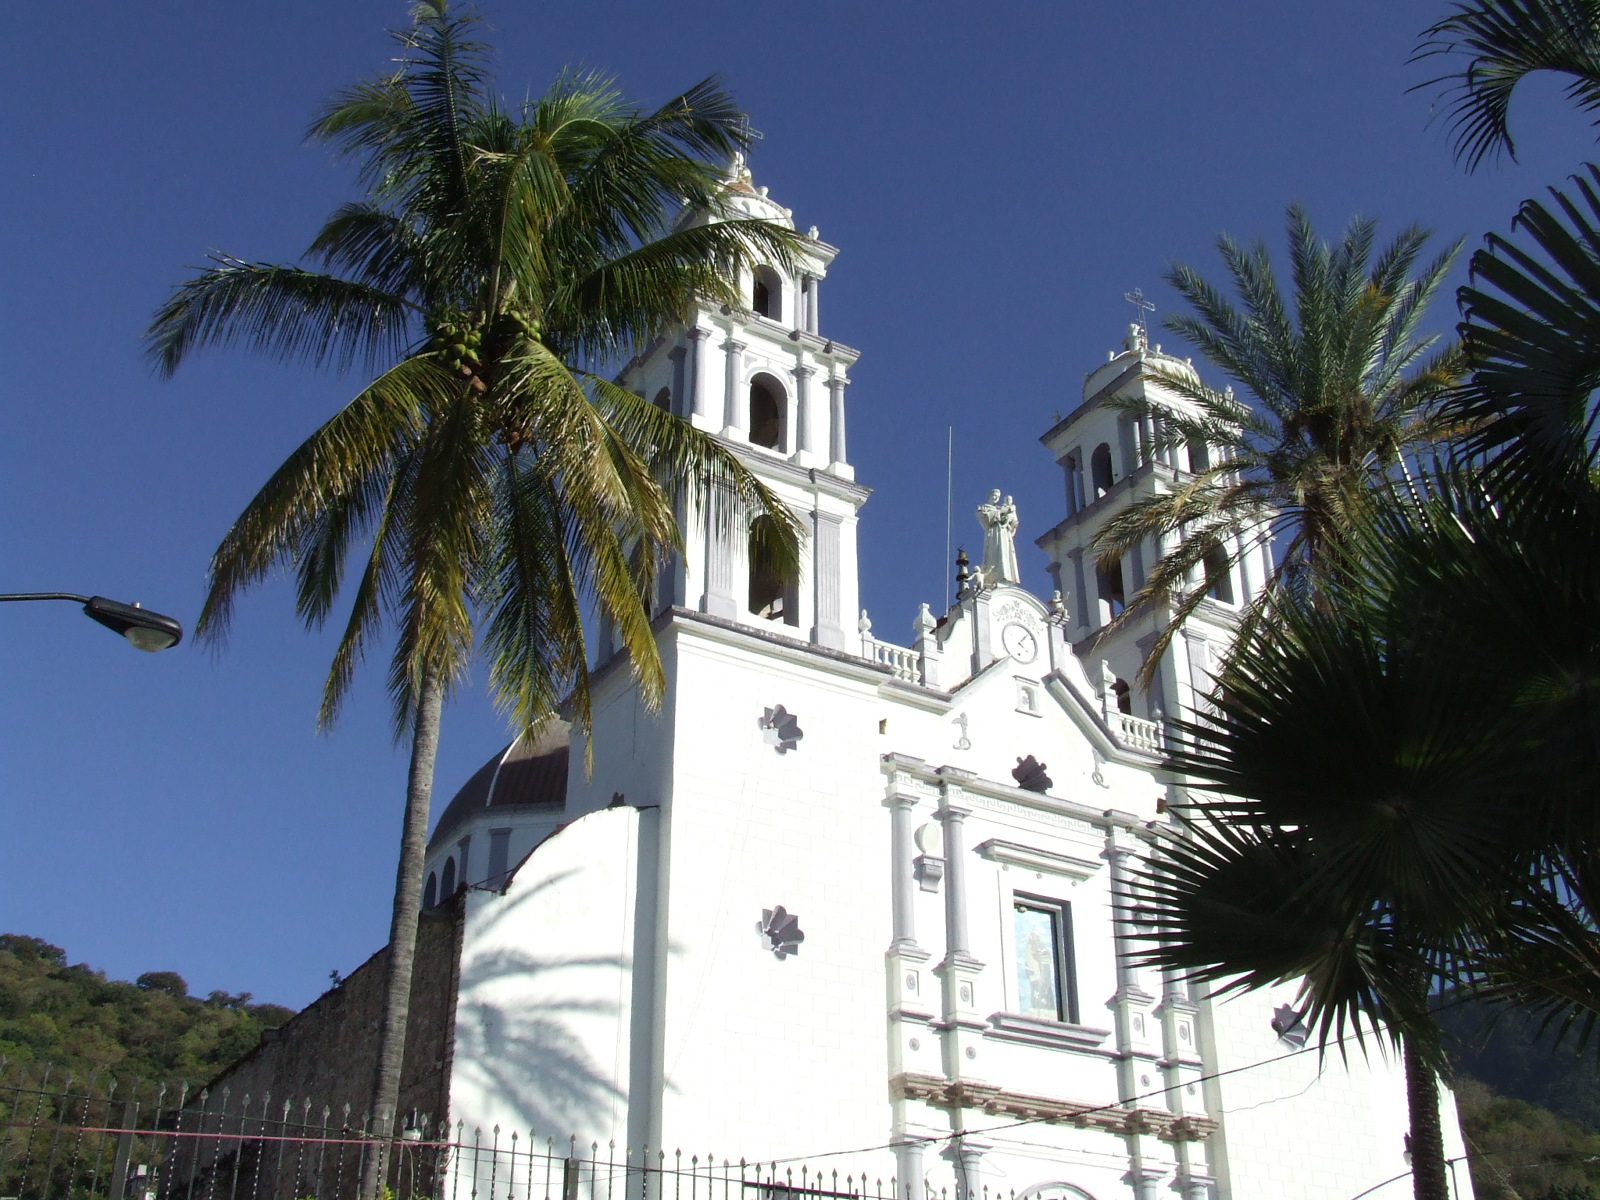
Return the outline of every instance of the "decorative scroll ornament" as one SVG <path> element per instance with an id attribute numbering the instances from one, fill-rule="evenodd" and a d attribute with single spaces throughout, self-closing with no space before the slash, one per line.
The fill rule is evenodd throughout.
<path id="1" fill-rule="evenodd" d="M 764 731 L 764 740 L 769 744 L 774 746 L 780 755 L 797 748 L 799 740 L 805 736 L 798 724 L 797 715 L 788 712 L 781 704 L 774 707 L 766 708 L 759 724 Z"/>
<path id="2" fill-rule="evenodd" d="M 1032 755 L 1017 758 L 1017 765 L 1011 772 L 1019 788 L 1039 793 L 1045 793 L 1054 783 L 1046 773 L 1047 764 L 1040 762 Z"/>
<path id="3" fill-rule="evenodd" d="M 797 915 L 788 912 L 782 905 L 763 910 L 761 932 L 770 944 L 770 948 L 779 960 L 798 953 L 800 943 L 805 940 L 805 935 L 800 929 Z"/>

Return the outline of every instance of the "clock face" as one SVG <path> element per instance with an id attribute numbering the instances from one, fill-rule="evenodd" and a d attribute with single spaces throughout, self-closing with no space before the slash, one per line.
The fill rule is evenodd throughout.
<path id="1" fill-rule="evenodd" d="M 1003 627 L 1001 635 L 1002 646 L 1011 659 L 1020 664 L 1030 664 L 1038 654 L 1038 643 L 1034 634 L 1022 625 L 1015 623 L 1009 623 Z"/>

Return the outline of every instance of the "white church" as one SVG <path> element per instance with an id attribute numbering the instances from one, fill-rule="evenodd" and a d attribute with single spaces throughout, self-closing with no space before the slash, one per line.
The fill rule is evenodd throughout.
<path id="1" fill-rule="evenodd" d="M 592 776 L 581 740 L 555 722 L 488 761 L 442 812 L 428 845 L 426 905 L 460 911 L 437 1088 L 451 1125 L 470 1130 L 534 1130 L 583 1145 L 671 1148 L 770 1162 L 825 1162 L 842 1174 L 896 1180 L 899 1196 L 988 1194 L 1030 1200 L 1339 1200 L 1409 1196 L 1403 1070 L 1374 1049 L 1322 1056 L 1283 1015 L 1293 986 L 1216 1001 L 1185 981 L 1128 965 L 1139 929 L 1112 899 L 1149 847 L 1180 787 L 1161 765 L 1162 717 L 1195 713 L 1242 604 L 1263 585 L 1270 549 L 1250 544 L 1168 650 L 1149 694 L 1131 684 L 1163 614 L 1105 632 L 1150 565 L 1135 552 L 1113 571 L 1097 570 L 1089 542 L 1110 516 L 1204 463 L 1206 446 L 1156 454 L 1157 430 L 1109 401 L 1139 396 L 1176 406 L 1155 372 L 1193 369 L 1149 346 L 1140 328 L 1085 378 L 1081 401 L 1040 439 L 1062 477 L 1064 502 L 1035 540 L 1051 562 L 1046 601 L 1023 587 L 1016 566 L 1017 509 L 998 491 L 978 508 L 986 548 L 950 611 L 913 613 L 911 645 L 880 641 L 859 605 L 857 526 L 870 490 L 854 477 L 846 437 L 848 374 L 859 353 L 822 332 L 818 289 L 837 253 L 812 232 L 797 275 L 763 267 L 745 282 L 749 311 L 708 311 L 630 366 L 623 382 L 724 440 L 805 522 L 799 582 L 787 583 L 739 541 L 690 527 L 654 622 L 668 683 L 660 711 L 646 709 L 622 658 L 601 663 L 595 679 Z M 792 216 L 738 169 L 730 185 L 739 211 L 790 224 Z M 1464 1154 L 1452 1102 L 1444 1093 L 1447 1155 Z M 1451 1173 L 1461 1200 L 1472 1195 L 1464 1161 Z"/>

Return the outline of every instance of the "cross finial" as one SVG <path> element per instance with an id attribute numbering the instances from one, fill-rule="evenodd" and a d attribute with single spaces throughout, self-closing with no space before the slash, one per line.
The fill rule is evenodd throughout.
<path id="1" fill-rule="evenodd" d="M 1135 307 L 1136 316 L 1135 322 L 1143 332 L 1148 332 L 1144 314 L 1155 311 L 1156 305 L 1145 297 L 1141 288 L 1137 287 L 1130 292 L 1125 292 L 1124 299 Z"/>
<path id="2" fill-rule="evenodd" d="M 764 140 L 764 135 L 761 131 L 754 129 L 747 113 L 740 113 L 734 123 L 742 141 L 747 145 L 755 140 Z"/>

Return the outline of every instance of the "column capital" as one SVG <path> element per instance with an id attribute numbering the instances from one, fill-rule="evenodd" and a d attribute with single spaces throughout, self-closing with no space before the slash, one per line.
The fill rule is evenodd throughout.
<path id="1" fill-rule="evenodd" d="M 726 341 L 723 344 L 723 349 L 734 352 L 741 352 L 748 348 L 747 344 L 740 341 L 735 337 L 730 334 Z"/>
<path id="2" fill-rule="evenodd" d="M 791 369 L 791 373 L 798 378 L 809 378 L 816 373 L 816 368 L 803 364 L 798 364 Z"/>
<path id="3" fill-rule="evenodd" d="M 668 359 L 676 363 L 680 361 L 686 356 L 686 348 L 683 346 L 675 346 L 668 352 Z"/>
<path id="4" fill-rule="evenodd" d="M 713 331 L 707 328 L 698 326 L 693 326 L 687 332 L 687 336 L 694 341 L 703 341 L 711 336 Z"/>

